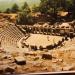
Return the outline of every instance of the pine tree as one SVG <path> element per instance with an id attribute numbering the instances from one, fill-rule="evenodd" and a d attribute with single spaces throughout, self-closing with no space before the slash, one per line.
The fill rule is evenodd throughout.
<path id="1" fill-rule="evenodd" d="M 13 13 L 17 13 L 19 11 L 19 7 L 16 3 L 12 6 L 11 11 Z"/>
<path id="2" fill-rule="evenodd" d="M 22 7 L 22 11 L 29 13 L 31 12 L 31 11 L 28 4 L 27 3 L 26 1 Z"/>

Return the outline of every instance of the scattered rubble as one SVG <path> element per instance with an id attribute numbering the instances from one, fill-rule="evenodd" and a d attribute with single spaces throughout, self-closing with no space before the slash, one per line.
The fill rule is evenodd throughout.
<path id="1" fill-rule="evenodd" d="M 55 64 L 53 65 L 52 66 L 53 70 L 56 72 L 62 71 L 62 67 L 56 64 Z"/>
<path id="2" fill-rule="evenodd" d="M 26 63 L 26 61 L 24 57 L 22 56 L 17 56 L 19 57 L 15 57 L 15 60 L 16 64 L 21 65 L 25 65 Z"/>
<path id="3" fill-rule="evenodd" d="M 71 65 L 63 67 L 63 71 L 69 71 L 73 69 L 74 67 L 74 65 Z"/>
<path id="4" fill-rule="evenodd" d="M 52 55 L 48 54 L 43 54 L 42 57 L 42 59 L 48 59 L 52 60 Z"/>
<path id="5" fill-rule="evenodd" d="M 59 50 L 61 51 L 56 50 L 55 51 L 51 52 L 53 51 L 49 52 L 51 51 L 47 52 L 43 51 L 35 51 L 37 52 L 33 51 L 29 53 L 30 52 L 25 53 L 13 52 L 15 53 L 0 52 L 0 74 L 5 74 L 3 73 L 7 74 L 20 73 L 38 72 L 50 72 L 54 71 L 52 72 L 63 71 L 68 71 L 75 70 L 75 66 L 74 62 L 75 64 L 74 56 L 75 52 L 74 50 L 72 51 L 73 50 L 69 51 L 70 50 L 65 51 Z M 2 66 L 3 65 L 5 66 Z"/>
<path id="6" fill-rule="evenodd" d="M 8 66 L 5 68 L 5 73 L 8 73 L 13 74 L 15 72 L 15 68 Z"/>

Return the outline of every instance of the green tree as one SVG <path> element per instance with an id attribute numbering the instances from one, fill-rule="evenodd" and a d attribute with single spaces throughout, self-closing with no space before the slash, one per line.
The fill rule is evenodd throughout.
<path id="1" fill-rule="evenodd" d="M 41 0 L 41 2 L 39 8 L 40 12 L 48 15 L 52 16 L 52 20 L 54 23 L 57 19 L 57 10 L 59 6 L 58 7 L 58 3 L 60 6 L 59 2 L 60 4 L 60 0 Z"/>
<path id="2" fill-rule="evenodd" d="M 56 11 L 57 4 L 57 0 L 41 0 L 40 7 L 41 8 L 39 8 L 42 13 L 55 13 Z"/>
<path id="3" fill-rule="evenodd" d="M 72 0 L 60 0 L 61 2 L 61 7 L 66 11 L 70 10 L 69 9 L 72 5 Z"/>
<path id="4" fill-rule="evenodd" d="M 38 7 L 40 7 L 40 11 L 44 13 L 56 13 L 58 10 L 61 11 L 59 10 L 68 11 L 69 7 L 73 6 L 72 5 L 72 1 L 73 0 L 45 0 L 41 0 L 40 6 Z M 74 5 L 75 3 L 73 2 L 73 3 Z M 73 1 L 75 1 L 75 0 L 74 0 Z"/>
<path id="5" fill-rule="evenodd" d="M 13 13 L 17 13 L 19 11 L 19 7 L 16 3 L 12 6 L 11 11 Z"/>
<path id="6" fill-rule="evenodd" d="M 11 12 L 10 8 L 7 8 L 5 11 L 5 13 L 10 13 Z"/>
<path id="7" fill-rule="evenodd" d="M 34 4 L 32 8 L 32 12 L 39 12 L 39 7 Z"/>
<path id="8" fill-rule="evenodd" d="M 47 14 L 51 16 L 56 20 L 57 20 L 57 12 L 60 11 L 72 12 L 74 16 L 75 14 L 75 0 L 41 0 L 40 6 L 39 7 L 39 11 L 42 13 Z"/>
<path id="9" fill-rule="evenodd" d="M 29 13 L 31 12 L 31 11 L 28 4 L 27 3 L 26 1 L 22 7 L 22 11 Z"/>
<path id="10" fill-rule="evenodd" d="M 1 9 L 0 12 L 1 13 L 2 13 Z"/>
<path id="11" fill-rule="evenodd" d="M 18 14 L 17 23 L 22 24 L 32 24 L 33 23 L 33 19 L 30 12 L 31 12 L 31 11 L 27 3 L 25 2 L 23 6 L 22 7 L 22 11 Z"/>
<path id="12" fill-rule="evenodd" d="M 34 22 L 33 19 L 33 18 L 30 13 L 28 14 L 23 11 L 24 12 L 20 12 L 17 19 L 17 23 L 20 24 L 32 24 Z"/>

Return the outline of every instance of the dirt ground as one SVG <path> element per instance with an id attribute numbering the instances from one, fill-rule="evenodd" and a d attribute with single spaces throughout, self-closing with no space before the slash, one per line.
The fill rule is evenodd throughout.
<path id="1" fill-rule="evenodd" d="M 19 74 L 23 73 L 25 74 L 29 73 L 44 72 L 54 72 L 69 71 L 75 71 L 75 37 L 71 42 L 70 38 L 69 40 L 64 42 L 64 46 L 56 48 L 52 50 L 48 50 L 40 51 L 41 50 L 33 51 L 29 51 L 25 49 L 23 51 L 18 49 L 18 52 L 17 50 L 9 51 L 9 50 L 7 51 L 1 48 L 0 49 L 0 74 L 9 73 L 19 73 L 17 74 L 21 73 Z M 32 36 L 27 39 L 26 42 L 32 45 L 34 45 L 34 44 L 38 46 L 40 45 L 45 46 L 53 43 L 53 39 L 55 43 L 56 42 L 62 39 L 62 37 L 58 36 L 57 37 L 55 36 L 39 35 L 41 34 L 36 35 L 38 34 L 33 35 L 32 33 Z M 17 56 L 24 58 L 20 60 L 19 58 L 17 61 L 17 62 L 22 61 L 25 61 L 26 63 L 22 65 L 18 65 L 15 61 L 15 57 L 19 57 Z M 42 58 L 43 54 L 49 55 L 48 57 L 52 56 L 52 59 L 47 59 L 47 56 L 44 60 L 44 58 Z M 21 63 L 23 62 L 19 62 Z"/>
<path id="2" fill-rule="evenodd" d="M 45 51 L 39 51 L 41 50 L 36 51 L 22 52 L 24 53 L 17 52 L 17 51 L 9 53 L 10 52 L 2 52 L 1 50 L 0 55 L 0 69 L 4 69 L 3 70 L 7 67 L 10 66 L 8 67 L 14 68 L 15 73 L 29 73 L 44 72 L 53 72 L 68 71 L 74 71 L 75 69 L 75 47 L 74 49 L 75 45 L 74 47 L 75 43 L 75 39 L 74 38 L 71 42 L 71 40 L 67 41 L 65 41 L 65 45 L 61 48 L 57 48 L 53 50 Z M 25 61 L 26 59 L 26 64 L 24 65 L 18 65 L 15 61 L 15 57 L 19 57 L 17 56 L 24 57 Z M 42 56 L 44 54 L 48 54 L 52 56 L 52 59 L 43 59 Z"/>

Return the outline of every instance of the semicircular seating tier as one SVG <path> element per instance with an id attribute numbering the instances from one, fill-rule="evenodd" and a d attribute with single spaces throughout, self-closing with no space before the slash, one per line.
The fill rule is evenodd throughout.
<path id="1" fill-rule="evenodd" d="M 7 49 L 11 48 L 10 49 L 10 50 L 16 48 L 17 48 L 17 43 L 23 36 L 24 38 L 24 34 L 19 30 L 15 24 L 10 24 L 12 25 L 9 25 L 1 32 L 0 33 L 1 44 L 2 48 Z"/>

